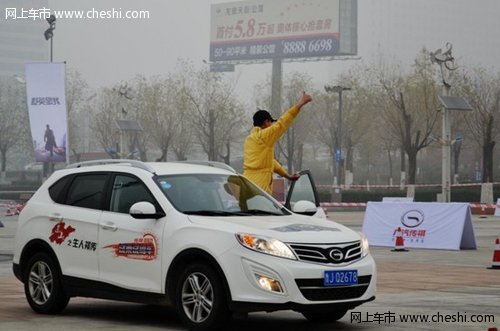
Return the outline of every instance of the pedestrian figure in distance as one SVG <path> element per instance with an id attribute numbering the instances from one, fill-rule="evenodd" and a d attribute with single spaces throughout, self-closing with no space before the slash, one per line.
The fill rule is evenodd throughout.
<path id="1" fill-rule="evenodd" d="M 49 124 L 47 124 L 44 136 L 45 146 L 45 150 L 49 151 L 51 157 L 52 157 L 54 152 L 54 148 L 57 148 L 57 143 L 56 145 L 55 137 L 53 131 L 50 127 Z"/>

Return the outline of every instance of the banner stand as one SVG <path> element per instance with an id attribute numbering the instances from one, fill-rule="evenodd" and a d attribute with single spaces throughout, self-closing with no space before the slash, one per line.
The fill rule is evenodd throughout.
<path id="1" fill-rule="evenodd" d="M 68 152 L 68 127 L 65 92 L 65 63 L 28 63 L 25 65 L 26 77 L 27 101 L 34 152 L 36 161 L 44 163 L 44 172 L 53 170 L 54 163 L 61 162 L 67 163 Z"/>
<path id="2" fill-rule="evenodd" d="M 444 203 L 376 202 L 368 202 L 363 224 L 363 231 L 371 245 L 393 247 L 395 242 L 396 228 L 401 227 L 406 248 L 416 248 L 456 250 L 465 249 L 475 249 L 477 248 L 469 203 Z"/>

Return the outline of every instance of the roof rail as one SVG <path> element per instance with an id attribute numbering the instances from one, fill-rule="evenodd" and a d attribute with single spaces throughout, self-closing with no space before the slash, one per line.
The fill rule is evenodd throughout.
<path id="1" fill-rule="evenodd" d="M 126 159 L 103 159 L 99 160 L 95 160 L 79 162 L 71 164 L 66 167 L 67 169 L 74 168 L 78 168 L 88 166 L 100 165 L 111 164 L 117 164 L 128 165 L 145 170 L 154 174 L 155 170 L 149 165 L 144 162 L 138 160 Z"/>
<path id="2" fill-rule="evenodd" d="M 236 174 L 237 173 L 236 170 L 227 164 L 221 162 L 211 161 L 205 161 L 201 160 L 199 161 L 195 160 L 193 161 L 174 161 L 177 163 L 183 163 L 200 165 L 204 165 L 218 168 L 230 171 Z"/>

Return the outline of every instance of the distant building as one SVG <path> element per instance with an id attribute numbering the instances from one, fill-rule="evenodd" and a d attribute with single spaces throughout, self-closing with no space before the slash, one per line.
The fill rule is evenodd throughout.
<path id="1" fill-rule="evenodd" d="M 17 75 L 24 76 L 24 64 L 32 62 L 43 62 L 49 60 L 49 42 L 44 39 L 44 32 L 49 26 L 47 22 L 44 18 L 33 18 L 40 9 L 44 8 L 49 9 L 48 0 L 1 0 L 0 25 L 0 76 L 9 77 Z"/>

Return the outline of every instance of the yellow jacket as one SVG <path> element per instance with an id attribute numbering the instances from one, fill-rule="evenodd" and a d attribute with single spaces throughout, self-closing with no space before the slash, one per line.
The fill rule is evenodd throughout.
<path id="1" fill-rule="evenodd" d="M 243 175 L 257 185 L 270 194 L 272 193 L 272 176 L 274 172 L 282 176 L 286 176 L 287 172 L 274 158 L 274 145 L 291 125 L 298 114 L 300 109 L 298 106 L 294 106 L 287 111 L 272 125 L 267 128 L 263 129 L 259 127 L 253 127 L 250 133 L 245 140 L 244 147 Z"/>

